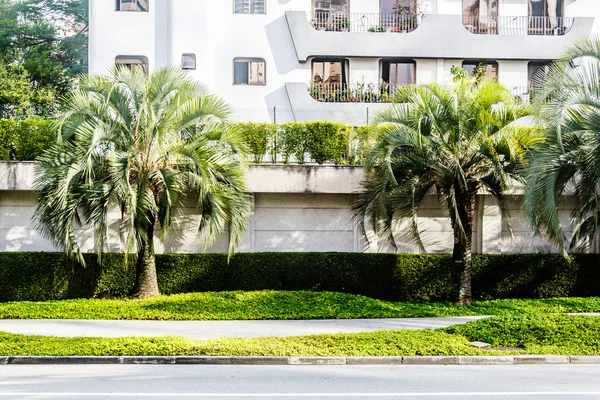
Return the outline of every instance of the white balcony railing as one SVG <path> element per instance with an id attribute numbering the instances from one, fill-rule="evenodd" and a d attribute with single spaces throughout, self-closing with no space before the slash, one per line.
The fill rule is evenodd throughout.
<path id="1" fill-rule="evenodd" d="M 362 13 L 342 14 L 316 13 L 311 16 L 311 24 L 316 30 L 346 32 L 383 32 L 404 33 L 413 31 L 418 27 L 421 16 L 416 14 L 378 13 Z"/>
<path id="2" fill-rule="evenodd" d="M 573 25 L 573 17 L 552 17 L 518 16 L 463 16 L 463 23 L 466 29 L 470 32 L 476 34 L 507 35 L 534 35 L 557 36 L 566 34 Z"/>
<path id="3" fill-rule="evenodd" d="M 403 102 L 402 97 L 399 92 L 402 85 L 393 85 L 385 83 L 356 83 L 350 84 L 334 83 L 311 84 L 307 88 L 312 98 L 319 102 L 336 103 L 384 103 Z M 511 92 L 519 102 L 526 104 L 530 103 L 533 98 L 531 86 L 514 86 L 509 88 Z M 449 88 L 454 87 L 449 84 Z"/>

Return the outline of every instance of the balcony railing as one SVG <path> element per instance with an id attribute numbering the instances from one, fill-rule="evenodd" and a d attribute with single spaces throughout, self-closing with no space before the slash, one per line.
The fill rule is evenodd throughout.
<path id="1" fill-rule="evenodd" d="M 380 84 L 370 83 L 357 83 L 353 84 L 313 84 L 308 86 L 308 90 L 310 94 L 316 101 L 332 103 L 383 103 L 402 102 L 402 97 L 399 92 L 402 85 L 392 85 L 384 83 Z M 528 86 L 515 86 L 509 88 L 517 100 L 524 104 L 530 103 L 532 99 L 532 88 Z"/>
<path id="2" fill-rule="evenodd" d="M 362 13 L 342 14 L 316 13 L 311 16 L 311 24 L 316 30 L 346 32 L 388 32 L 401 33 L 412 32 L 418 27 L 421 16 L 416 14 L 378 13 Z"/>
<path id="3" fill-rule="evenodd" d="M 470 32 L 476 34 L 507 35 L 540 35 L 553 36 L 564 35 L 570 30 L 573 25 L 573 17 L 547 17 L 525 16 L 463 16 L 463 23 L 466 29 Z"/>

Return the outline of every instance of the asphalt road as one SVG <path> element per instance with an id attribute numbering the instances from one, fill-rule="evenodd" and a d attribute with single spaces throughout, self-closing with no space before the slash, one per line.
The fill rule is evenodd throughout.
<path id="1" fill-rule="evenodd" d="M 141 366 L 131 365 L 121 366 L 109 365 L 99 366 L 55 365 L 51 366 L 0 366 L 0 399 L 111 399 L 235 399 L 476 399 L 513 400 L 518 399 L 569 400 L 600 399 L 600 365 L 448 366 L 291 366 Z"/>

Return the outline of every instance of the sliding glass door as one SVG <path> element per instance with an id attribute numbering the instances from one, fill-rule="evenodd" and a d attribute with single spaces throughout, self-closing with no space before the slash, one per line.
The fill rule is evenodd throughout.
<path id="1" fill-rule="evenodd" d="M 564 34 L 565 25 L 563 15 L 564 17 L 564 0 L 528 0 L 529 26 L 529 34 L 536 35 Z"/>

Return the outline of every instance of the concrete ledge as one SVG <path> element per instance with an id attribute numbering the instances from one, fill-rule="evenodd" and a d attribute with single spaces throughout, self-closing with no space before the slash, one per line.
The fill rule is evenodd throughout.
<path id="1" fill-rule="evenodd" d="M 526 355 L 522 356 L 514 356 L 515 364 L 567 364 L 570 362 L 569 357 L 565 356 L 529 356 Z"/>
<path id="2" fill-rule="evenodd" d="M 500 365 L 515 364 L 515 357 L 511 356 L 458 356 L 460 366 L 461 365 Z"/>
<path id="3" fill-rule="evenodd" d="M 423 356 L 393 357 L 231 357 L 223 356 L 215 357 L 207 356 L 137 357 L 128 357 L 60 356 L 56 357 L 46 356 L 22 356 L 0 357 L 0 365 L 20 365 L 87 364 L 144 364 L 167 365 L 183 364 L 212 365 L 216 364 L 227 365 L 293 365 L 297 366 L 306 365 L 490 365 L 557 364 L 600 364 L 600 356 L 544 356 L 513 356 Z"/>
<path id="4" fill-rule="evenodd" d="M 403 364 L 403 357 L 398 356 L 396 357 L 346 357 L 346 364 L 349 365 L 398 365 Z"/>
<path id="5" fill-rule="evenodd" d="M 232 363 L 240 365 L 286 365 L 290 363 L 289 357 L 232 357 Z"/>
<path id="6" fill-rule="evenodd" d="M 410 365 L 454 365 L 459 364 L 459 357 L 453 356 L 409 356 L 403 358 L 403 364 Z"/>
<path id="7" fill-rule="evenodd" d="M 600 356 L 573 356 L 569 357 L 570 361 L 571 364 L 600 364 Z"/>

